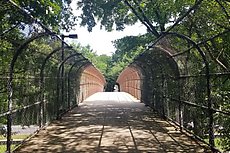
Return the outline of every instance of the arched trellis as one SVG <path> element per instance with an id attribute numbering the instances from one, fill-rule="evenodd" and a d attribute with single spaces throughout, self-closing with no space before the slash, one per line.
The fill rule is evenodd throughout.
<path id="1" fill-rule="evenodd" d="M 45 33 L 40 33 L 34 36 L 33 36 L 27 40 L 18 48 L 14 54 L 10 64 L 9 71 L 8 89 L 8 110 L 9 114 L 7 116 L 7 151 L 10 152 L 11 150 L 10 145 L 11 147 L 11 142 L 12 124 L 12 119 L 11 115 L 12 109 L 12 101 L 13 89 L 12 85 L 14 69 L 15 63 L 20 55 L 23 51 L 24 48 L 31 42 L 39 38 L 44 37 L 50 35 L 50 33 L 44 32 Z"/>
<path id="2" fill-rule="evenodd" d="M 41 94 L 41 101 L 40 108 L 41 112 L 39 113 L 41 113 L 39 121 L 41 123 L 39 124 L 40 126 L 41 127 L 45 121 L 44 120 L 43 113 L 44 115 L 44 102 L 45 104 L 44 97 L 44 71 L 47 61 L 51 58 L 53 54 L 58 53 L 56 52 L 61 51 L 62 48 L 63 50 L 63 47 L 61 47 L 54 49 L 52 52 L 47 55 L 42 64 L 40 72 L 40 85 L 39 83 Z M 65 46 L 67 47 L 64 46 L 64 49 L 65 48 L 69 48 L 69 46 Z"/>
<path id="3" fill-rule="evenodd" d="M 147 75 L 148 73 L 145 68 L 144 65 L 143 66 L 140 62 L 139 64 L 137 60 L 134 64 L 134 62 L 129 65 L 131 65 L 135 67 L 140 73 L 139 76 L 141 76 L 140 85 L 140 89 L 144 89 L 146 88 L 143 88 L 145 82 L 143 80 L 149 75 Z M 147 89 L 146 91 L 142 90 L 141 91 L 140 100 L 144 102 L 146 101 L 143 99 L 147 99 L 147 93 L 146 95 L 147 91 Z"/>
<path id="4" fill-rule="evenodd" d="M 171 77 L 169 75 L 166 79 L 172 79 L 177 82 L 178 86 L 177 85 L 178 91 L 178 95 L 181 95 L 177 98 L 173 97 L 164 97 L 162 98 L 168 99 L 175 102 L 179 104 L 178 119 L 179 125 L 181 130 L 184 129 L 183 120 L 183 111 L 184 107 L 188 105 L 192 107 L 205 109 L 203 111 L 207 110 L 208 114 L 208 122 L 209 144 L 213 151 L 216 151 L 214 142 L 214 123 L 213 114 L 216 112 L 220 112 L 223 114 L 228 114 L 229 116 L 229 112 L 225 112 L 220 110 L 217 110 L 213 108 L 213 103 L 211 99 L 211 89 L 210 76 L 215 75 L 219 75 L 217 74 L 211 74 L 210 72 L 209 63 L 205 54 L 202 50 L 200 46 L 201 45 L 207 41 L 209 41 L 227 33 L 230 30 L 226 30 L 221 33 L 201 42 L 197 43 L 187 36 L 174 32 L 166 32 L 162 33 L 161 37 L 154 42 L 148 50 L 136 57 L 130 65 L 131 66 L 135 65 L 134 66 L 140 69 L 142 73 L 146 73 L 145 75 L 153 74 L 155 69 L 151 69 L 154 67 L 154 64 L 160 67 L 161 70 L 164 70 L 165 63 L 173 63 L 169 61 L 174 61 L 174 65 L 174 66 L 171 64 L 172 68 L 176 70 L 177 68 L 176 74 Z M 179 69 L 178 66 L 178 61 L 174 58 L 188 52 L 192 50 L 193 49 L 200 56 L 203 62 L 204 68 L 204 73 L 206 74 L 199 75 L 205 78 L 206 89 L 205 91 L 207 107 L 195 104 L 181 100 L 182 91 L 183 83 L 180 79 L 187 77 L 185 74 L 185 76 L 181 74 Z M 172 37 L 181 39 L 187 42 L 188 46 L 191 46 L 186 50 L 178 53 L 172 54 L 168 54 L 168 59 L 166 59 L 164 64 L 162 61 L 158 62 L 157 61 L 158 56 L 157 55 L 155 60 L 154 57 L 155 59 L 154 55 L 155 54 L 146 56 L 146 52 L 155 52 L 154 47 L 161 47 L 161 40 L 163 39 L 167 39 L 167 37 Z M 152 78 L 150 77 L 145 77 L 147 78 L 143 78 L 143 88 L 147 88 L 148 87 L 150 82 L 155 82 L 149 78 Z M 162 46 L 161 50 L 163 54 L 163 52 L 170 53 L 170 51 L 171 50 L 167 51 L 167 47 Z M 144 92 L 142 92 L 144 97 L 146 97 L 142 100 L 148 100 L 152 101 L 152 99 L 147 96 L 148 95 L 144 96 Z M 165 77 L 161 76 L 157 76 L 162 79 Z M 152 64 L 148 64 L 148 61 L 151 61 Z M 149 82 L 145 84 L 146 81 Z M 147 90 L 145 91 L 149 90 L 151 89 L 145 89 Z M 163 56 L 167 57 L 166 55 Z M 228 73 L 225 74 L 228 75 Z M 159 44 L 157 43 L 160 42 Z"/>
<path id="5" fill-rule="evenodd" d="M 76 72 L 77 74 L 79 70 L 84 66 L 88 64 L 90 64 L 90 62 L 85 59 L 80 59 L 82 60 L 75 61 L 75 62 L 70 68 L 68 72 L 67 79 L 67 88 L 68 92 L 67 93 L 68 95 L 67 96 L 68 108 L 71 109 L 70 104 L 70 75 L 74 67 L 81 62 L 84 62 L 77 68 Z"/>
<path id="6" fill-rule="evenodd" d="M 80 62 L 78 61 L 82 61 L 86 60 L 82 55 L 81 53 L 75 53 L 73 54 L 72 54 L 67 57 L 60 63 L 58 67 L 57 80 L 57 107 L 56 105 L 57 109 L 57 118 L 59 118 L 61 113 L 60 112 L 59 108 L 60 106 L 59 91 L 60 89 L 59 90 L 60 83 L 60 79 L 59 81 L 60 77 L 61 70 L 62 66 L 66 63 L 65 62 L 71 58 L 79 56 L 83 57 L 84 58 L 76 61 Z M 62 93 L 61 95 L 62 99 L 61 99 L 63 103 L 64 99 L 64 93 L 63 93 L 64 91 L 63 86 L 64 88 L 63 79 L 65 78 L 61 78 L 62 82 Z"/>
<path id="7" fill-rule="evenodd" d="M 71 91 L 74 87 L 76 89 L 79 84 L 70 84 L 73 82 L 80 81 L 78 77 L 83 73 L 85 67 L 92 65 L 93 64 L 80 53 L 75 53 L 77 51 L 70 47 L 67 43 L 63 41 L 59 35 L 51 30 L 39 20 L 35 18 L 25 10 L 12 1 L 6 1 L 6 5 L 12 8 L 22 16 L 18 22 L 8 30 L 1 32 L 1 38 L 15 29 L 19 31 L 20 36 L 20 40 L 25 40 L 25 42 L 17 42 L 8 48 L 12 50 L 13 57 L 6 61 L 6 65 L 9 65 L 9 73 L 6 69 L 7 74 L 4 74 L 6 68 L 4 68 L 2 78 L 5 86 L 4 94 L 2 94 L 2 87 L 0 94 L 4 96 L 4 106 L 8 101 L 8 111 L 1 108 L 2 113 L 0 115 L 1 124 L 5 124 L 7 121 L 7 126 L 6 133 L 7 131 L 6 151 L 0 148 L 0 152 L 3 151 L 11 152 L 12 148 L 12 126 L 16 125 L 19 126 L 25 126 L 34 125 L 37 131 L 44 125 L 45 125 L 54 119 L 55 113 L 54 109 L 56 102 L 56 91 L 54 86 L 61 79 L 56 77 L 56 73 L 60 74 L 60 67 L 63 67 L 63 71 L 66 75 L 65 79 L 69 79 L 65 83 L 67 92 L 66 93 L 68 105 L 68 109 L 73 108 L 75 103 L 70 103 L 71 96 L 78 96 L 78 95 L 74 93 L 70 95 Z M 54 54 L 63 49 L 68 49 L 67 55 L 68 57 L 64 60 L 58 56 L 60 54 Z M 78 57 L 73 60 L 67 60 L 70 58 L 75 56 Z M 68 67 L 65 72 L 64 71 L 64 66 Z M 22 65 L 15 65 L 16 62 L 20 63 Z M 70 74 L 74 71 L 75 77 Z M 7 14 L 7 11 L 6 15 L 13 16 L 13 14 Z M 39 46 L 38 44 L 44 44 L 44 46 Z M 21 24 L 24 28 L 20 29 Z M 46 51 L 53 50 L 49 53 Z M 32 51 L 36 54 L 33 56 Z M 15 72 L 16 69 L 21 71 Z M 62 47 L 55 48 L 61 45 Z M 11 53 L 8 54 L 11 58 Z M 47 112 L 48 109 L 52 110 Z M 8 88 L 8 94 L 7 91 L 7 86 Z M 74 55 L 69 55 L 74 53 Z M 62 81 L 64 81 L 62 76 Z"/>
<path id="8" fill-rule="evenodd" d="M 82 102 L 86 99 L 86 98 L 97 92 L 102 92 L 104 91 L 104 87 L 105 83 L 106 82 L 104 77 L 97 68 L 96 69 L 94 65 L 86 65 L 82 70 L 81 74 L 80 89 L 80 93 L 79 98 L 81 98 L 77 101 Z"/>
<path id="9" fill-rule="evenodd" d="M 10 138 L 12 133 L 12 121 L 11 116 L 16 112 L 27 113 L 25 112 L 31 108 L 29 107 L 36 106 L 35 110 L 31 110 L 34 112 L 34 111 L 38 111 L 35 117 L 37 119 L 36 126 L 38 122 L 38 124 L 41 127 L 46 124 L 47 124 L 46 116 L 46 112 L 44 113 L 44 106 L 46 111 L 46 105 L 50 103 L 47 100 L 44 96 L 44 91 L 47 92 L 45 88 L 44 89 L 45 84 L 45 80 L 43 80 L 47 78 L 49 79 L 51 77 L 45 77 L 44 75 L 47 61 L 52 57 L 56 63 L 58 60 L 51 56 L 64 48 L 60 47 L 55 49 L 46 56 L 45 55 L 44 60 L 40 61 L 42 62 L 35 65 L 41 64 L 41 66 L 36 66 L 36 70 L 39 70 L 38 77 L 34 76 L 33 79 L 39 79 L 38 83 L 36 87 L 39 91 L 38 96 L 37 94 L 37 99 L 41 100 L 42 101 L 32 103 L 32 104 L 24 106 L 21 108 L 13 110 L 10 110 L 6 113 L 0 115 L 3 116 L 7 116 L 8 121 L 7 130 L 7 139 L 8 137 L 7 144 L 8 148 L 7 149 L 9 153 L 11 151 L 10 148 L 12 144 L 12 139 Z M 61 68 L 70 58 L 77 57 L 74 61 L 72 59 L 69 63 L 68 61 L 68 66 L 71 67 L 65 70 L 69 73 L 68 74 L 66 78 L 68 78 L 69 85 L 71 79 L 75 79 L 74 77 L 70 77 L 71 72 L 75 69 L 73 68 L 76 67 L 76 75 L 80 75 L 81 71 L 80 70 L 87 65 L 91 65 L 91 62 L 87 59 L 80 53 L 76 53 L 69 55 L 65 60 L 60 62 L 58 66 L 58 71 L 57 75 L 60 75 Z M 45 32 L 34 36 L 27 40 L 26 41 L 26 42 L 21 45 L 21 47 L 16 50 L 15 54 L 12 59 L 10 67 L 9 79 L 8 83 L 11 90 L 9 90 L 9 97 L 11 101 L 9 102 L 12 102 L 12 97 L 13 89 L 15 90 L 13 87 L 12 82 L 14 79 L 14 69 L 15 61 L 16 63 L 18 58 L 23 52 L 24 54 L 23 50 L 27 49 L 29 44 L 33 41 L 40 38 L 47 36 L 50 36 L 50 34 Z M 70 50 L 77 51 L 68 46 L 64 46 L 65 49 Z M 69 104 L 70 97 L 71 98 L 68 92 L 67 92 L 66 92 L 68 99 L 67 99 Z M 68 109 L 73 108 L 73 106 L 68 105 Z M 42 57 L 46 54 L 44 54 L 38 55 Z M 55 82 L 56 78 L 56 77 L 52 77 Z M 71 86 L 67 85 L 68 91 L 70 87 Z M 9 103 L 11 106 L 12 109 L 12 103 Z M 51 104 L 54 106 L 56 105 Z M 18 123 L 20 122 L 15 121 Z M 72 96 L 74 96 L 73 93 Z M 58 81 L 57 84 L 59 83 Z"/>
<path id="10" fill-rule="evenodd" d="M 92 64 L 87 61 L 85 61 L 80 67 L 79 66 L 75 72 L 75 74 L 77 74 L 82 73 L 82 69 L 83 70 L 88 66 Z M 81 94 L 80 96 L 78 91 L 76 94 L 77 99 L 78 97 L 77 102 L 77 106 L 80 102 L 80 99 L 79 101 Z M 70 75 L 67 76 L 70 77 Z M 73 70 L 69 71 L 70 72 Z M 78 83 L 80 83 L 79 81 Z M 80 88 L 80 85 L 79 86 Z"/>
<path id="11" fill-rule="evenodd" d="M 152 72 L 149 74 L 152 78 L 148 80 L 150 81 L 145 81 L 147 85 L 149 85 L 150 94 L 148 95 L 149 105 L 164 117 L 168 114 L 168 109 L 167 111 L 165 104 L 166 106 L 167 99 L 165 98 L 166 92 L 166 86 L 167 80 L 172 80 L 167 83 L 171 82 L 173 84 L 174 80 L 179 77 L 179 72 L 178 67 L 175 61 L 172 59 L 170 54 L 163 49 L 158 47 L 154 47 L 149 51 L 150 55 L 144 57 L 151 63 L 147 65 L 146 70 Z M 179 111 L 173 110 L 179 113 L 176 113 L 176 119 L 180 124 L 180 115 L 181 109 L 180 104 L 178 110 Z M 143 64 L 145 63 L 142 58 L 142 60 L 138 60 Z M 176 97 L 180 96 L 178 94 L 174 94 L 175 98 Z M 152 84 L 148 83 L 152 81 Z M 178 87 L 177 89 L 174 90 L 178 90 Z"/>
<path id="12" fill-rule="evenodd" d="M 186 40 L 194 46 L 199 53 L 202 58 L 205 65 L 205 72 L 207 93 L 207 97 L 209 117 L 209 143 L 211 147 L 213 147 L 215 146 L 214 139 L 214 129 L 213 112 L 213 108 L 211 98 L 210 75 L 210 71 L 209 64 L 206 57 L 204 53 L 201 49 L 197 44 L 196 42 L 195 42 L 190 38 L 184 35 L 174 32 L 168 32 L 164 33 L 164 36 L 170 35 L 174 35 L 175 36 Z"/>
<path id="13" fill-rule="evenodd" d="M 156 65 L 162 68 L 160 68 L 161 70 L 162 75 L 163 73 L 164 65 L 163 61 L 161 61 L 162 63 L 154 61 L 154 56 L 152 59 L 151 56 L 144 56 L 144 58 L 139 58 L 139 59 L 143 59 L 142 60 L 138 60 L 138 59 L 138 57 L 134 63 L 136 62 L 140 62 L 136 64 L 139 66 L 142 64 L 143 65 L 145 65 L 148 66 L 144 68 L 147 72 L 149 70 L 153 75 L 154 71 L 153 69 L 152 71 L 152 66 L 153 68 L 155 64 Z M 175 75 L 170 77 L 170 76 L 167 78 L 171 78 L 175 80 L 178 80 L 179 76 L 179 71 L 177 67 L 176 61 L 175 61 L 170 57 L 171 61 L 173 61 L 175 62 L 168 62 L 170 63 L 174 63 L 175 66 L 171 67 L 176 70 L 176 74 Z M 178 118 L 177 120 L 179 123 L 179 125 L 182 125 L 181 120 L 181 105 L 183 105 L 179 102 L 178 114 Z M 162 115 L 166 115 L 164 111 L 164 106 L 160 106 L 162 107 L 158 107 L 154 108 L 157 109 L 162 108 L 163 110 Z M 162 80 L 164 80 L 164 76 L 159 76 L 159 75 L 154 79 L 158 79 L 162 78 Z M 148 100 L 152 101 L 153 99 L 149 97 L 147 97 L 147 99 L 146 98 L 142 100 L 144 100 Z M 153 63 L 149 65 L 147 64 L 146 63 L 147 60 L 152 62 Z M 149 82 L 153 82 L 155 80 L 149 80 L 148 83 L 146 83 L 148 86 Z M 163 53 L 165 51 L 161 49 L 160 49 Z M 178 84 L 178 86 L 180 89 L 180 84 Z M 153 52 L 155 52 L 154 48 L 152 51 Z M 180 91 L 178 88 L 178 92 L 180 92 Z M 158 58 L 160 57 L 155 57 Z M 149 90 L 151 89 L 146 89 Z M 161 89 L 156 89 L 159 90 Z M 162 97 L 165 98 L 167 97 Z M 170 56 L 172 55 L 168 55 Z M 143 66 L 141 67 L 143 68 Z M 162 84 L 163 86 L 163 83 Z"/>
<path id="14" fill-rule="evenodd" d="M 55 49 L 50 53 L 46 56 L 42 63 L 40 68 L 39 87 L 39 96 L 38 96 L 41 101 L 37 102 L 34 103 L 27 106 L 23 106 L 23 108 L 12 110 L 12 105 L 13 105 L 12 101 L 13 89 L 14 89 L 12 83 L 14 79 L 14 68 L 15 64 L 17 61 L 18 57 L 22 54 L 24 49 L 27 48 L 28 45 L 35 40 L 48 36 L 53 36 L 53 33 L 45 32 L 44 33 L 40 33 L 36 35 L 33 35 L 32 37 L 28 39 L 18 48 L 13 56 L 9 69 L 8 91 L 9 92 L 8 101 L 8 112 L 0 115 L 6 115 L 7 117 L 7 146 L 7 151 L 11 153 L 11 147 L 12 141 L 11 137 L 12 131 L 12 115 L 16 112 L 26 109 L 25 110 L 30 108 L 31 107 L 36 105 L 36 109 L 38 105 L 39 107 L 40 112 L 36 112 L 38 113 L 38 122 L 41 128 L 43 126 L 45 121 L 44 114 L 44 101 L 45 103 L 44 94 L 44 72 L 46 65 L 47 62 L 52 56 L 63 48 L 61 47 Z M 78 67 L 77 72 L 84 66 L 88 64 L 92 64 L 80 53 L 76 53 L 73 55 L 71 55 L 65 59 L 65 61 L 62 61 L 58 69 L 60 74 L 60 67 L 65 64 L 65 62 L 71 57 L 76 56 L 80 57 L 80 60 L 75 61 L 75 62 L 74 66 Z M 73 50 L 75 53 L 76 51 L 71 48 L 68 46 L 64 46 L 64 48 Z M 72 68 L 69 72 L 70 75 L 71 70 L 73 70 L 73 66 Z"/>
<path id="15" fill-rule="evenodd" d="M 135 97 L 140 100 L 141 98 L 141 90 L 140 90 L 143 77 L 142 75 L 135 66 L 129 66 L 129 69 L 126 69 L 126 71 L 122 71 L 122 72 L 119 76 L 116 82 L 117 82 L 118 87 L 118 91 L 121 91 L 129 93 Z M 131 76 L 131 78 L 129 77 L 127 77 L 127 75 Z M 125 79 L 125 80 L 123 79 L 124 77 Z"/>
<path id="16" fill-rule="evenodd" d="M 203 0 L 198 0 L 185 14 L 178 18 L 178 19 L 173 26 L 169 27 L 166 31 L 166 33 L 171 30 L 179 24 L 188 14 L 194 10 L 196 10 L 197 6 L 201 4 Z M 207 41 L 208 40 L 214 39 L 214 38 L 219 36 L 220 34 L 221 36 L 221 33 L 217 35 L 212 37 L 213 38 L 208 38 L 208 39 L 203 41 L 195 44 L 199 45 Z M 184 54 L 182 53 L 187 52 L 191 50 L 191 48 L 195 48 L 194 47 L 194 45 L 186 51 L 180 52 L 176 54 L 172 55 L 172 57 L 177 56 L 180 54 Z M 229 19 L 229 15 L 227 11 L 224 9 L 222 9 L 222 10 L 225 15 L 227 19 Z M 158 40 L 161 40 L 164 36 L 165 35 L 163 32 L 162 34 L 159 38 Z M 220 6 L 221 7 L 223 8 L 223 6 L 221 6 L 221 4 L 219 0 L 215 0 Z M 177 79 L 185 78 L 188 76 L 181 76 Z M 227 30 L 222 33 L 227 33 L 230 31 L 228 30 Z M 218 111 L 218 110 L 211 109 L 214 110 L 212 111 L 218 112 Z M 44 29 L 48 29 L 46 27 L 42 26 Z M 223 75 L 230 75 L 226 73 L 227 74 L 220 74 Z M 227 111 L 226 114 L 229 114 Z M 191 104 L 189 105 L 193 105 L 195 104 Z M 209 109 L 207 108 L 203 107 L 206 109 Z M 157 43 L 157 42 L 158 41 L 154 42 Z M 178 100 L 179 99 L 175 100 L 178 101 Z M 181 102 L 180 99 L 179 102 Z M 220 111 L 219 112 L 223 112 L 222 113 L 224 112 Z M 190 43 L 192 44 L 191 41 Z M 226 80 L 228 79 L 227 77 Z M 150 70 L 152 70 L 151 68 Z"/>
<path id="17" fill-rule="evenodd" d="M 141 80 L 150 80 L 151 83 L 152 81 L 153 83 L 154 79 L 164 78 L 161 80 L 163 81 L 167 78 L 177 79 L 179 76 L 179 71 L 178 67 L 176 63 L 169 53 L 164 50 L 164 49 L 159 47 L 155 47 L 155 49 L 151 49 L 153 50 L 148 52 L 150 53 L 144 53 L 137 57 L 131 64 L 131 66 L 135 65 L 138 69 L 144 70 L 144 76 L 146 77 Z M 148 82 L 143 89 L 143 98 L 142 98 L 146 105 L 150 105 L 151 106 L 154 101 L 152 101 L 152 99 L 147 96 L 154 93 L 154 91 L 150 91 L 150 90 L 147 86 L 151 85 Z M 172 76 L 166 76 L 170 74 L 164 74 L 166 70 L 164 65 L 169 65 L 167 66 L 173 70 L 174 70 Z M 161 75 L 160 75 L 153 77 L 151 77 L 152 73 L 153 75 L 158 68 Z M 165 61 L 167 61 L 167 63 L 165 63 L 161 61 L 156 61 L 160 58 Z M 159 57 L 158 54 L 160 54 L 161 52 L 163 56 L 164 54 L 163 58 Z M 144 84 L 146 83 L 144 82 L 143 82 Z M 171 64 L 166 64 L 169 63 Z"/>
<path id="18" fill-rule="evenodd" d="M 32 36 L 32 37 L 28 39 L 22 44 L 20 46 L 15 52 L 12 58 L 9 68 L 9 72 L 8 87 L 8 104 L 7 123 L 7 151 L 10 152 L 11 150 L 10 145 L 11 147 L 11 143 L 12 125 L 12 118 L 11 116 L 13 111 L 16 112 L 14 111 L 16 110 L 12 110 L 13 101 L 12 103 L 13 87 L 13 83 L 12 85 L 14 71 L 14 67 L 16 62 L 18 58 L 23 52 L 24 49 L 32 42 L 40 38 L 48 36 L 53 36 L 53 35 L 57 37 L 58 36 L 53 34 L 55 33 L 49 32 L 43 32 Z M 41 93 L 43 94 L 44 75 L 44 71 L 45 65 L 47 61 L 53 54 L 62 49 L 63 48 L 57 48 L 47 56 L 43 63 L 41 67 L 40 76 L 41 76 L 40 81 L 40 85 Z M 42 118 L 43 114 L 42 103 L 44 100 L 44 99 L 41 100 L 43 101 L 36 103 L 36 105 L 38 104 L 40 105 L 41 115 L 39 121 L 40 126 L 41 128 L 43 120 Z M 69 48 L 69 46 L 66 46 L 66 48 Z M 44 98 L 43 96 L 41 97 Z"/>
<path id="19" fill-rule="evenodd" d="M 42 64 L 40 74 L 40 83 L 41 97 L 41 101 L 42 103 L 40 105 L 41 109 L 40 122 L 40 127 L 42 126 L 45 121 L 44 120 L 43 114 L 44 112 L 44 105 L 45 101 L 44 96 L 44 72 L 45 66 L 47 62 L 53 55 L 59 51 L 61 51 L 61 50 L 66 48 L 67 49 L 73 50 L 74 51 L 72 47 L 68 46 L 63 46 L 65 47 L 60 47 L 55 49 L 50 53 L 48 54 Z M 59 69 L 61 69 L 61 68 L 64 64 L 64 63 L 59 67 L 58 67 L 58 71 L 59 73 L 57 75 L 61 72 L 60 71 Z M 78 55 L 79 55 L 84 58 L 82 55 L 83 54 L 77 53 L 75 54 Z M 58 85 L 59 82 L 57 82 Z M 88 59 L 83 59 L 86 60 Z M 77 61 L 76 63 L 78 63 Z M 56 80 L 58 81 L 60 80 Z"/>

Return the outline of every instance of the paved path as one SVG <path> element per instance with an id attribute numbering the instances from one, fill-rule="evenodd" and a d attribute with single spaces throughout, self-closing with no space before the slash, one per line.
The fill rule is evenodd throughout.
<path id="1" fill-rule="evenodd" d="M 171 152 L 178 153 L 205 152 L 206 150 L 201 144 L 192 140 L 178 131 L 167 122 L 161 119 L 142 103 L 139 102 L 129 95 L 121 92 L 114 92 L 112 93 L 98 93 L 92 96 L 79 106 L 68 113 L 60 121 L 56 121 L 44 130 L 40 131 L 37 135 L 24 144 L 17 152 L 18 153 L 83 153 L 91 153 L 96 152 L 105 153 L 116 152 L 122 153 L 126 152 L 135 153 L 158 153 Z"/>

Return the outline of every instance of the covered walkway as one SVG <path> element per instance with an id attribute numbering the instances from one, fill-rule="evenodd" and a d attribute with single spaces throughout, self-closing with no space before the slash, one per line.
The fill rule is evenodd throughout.
<path id="1" fill-rule="evenodd" d="M 0 41 L 0 153 L 11 153 L 17 148 L 16 152 L 45 152 L 63 152 L 162 152 L 210 152 L 199 143 L 192 140 L 187 136 L 181 133 L 185 130 L 200 140 L 207 143 L 214 153 L 222 151 L 230 152 L 230 103 L 230 8 L 229 0 L 166 1 L 168 3 L 153 3 L 149 0 L 140 2 L 136 0 L 110 1 L 103 3 L 92 1 L 82 1 L 83 16 L 75 16 L 65 9 L 65 5 L 70 7 L 70 1 L 51 0 L 49 4 L 42 0 L 32 1 L 12 0 L 1 0 L 0 5 L 1 17 Z M 145 34 L 136 36 L 127 37 L 114 41 L 119 43 L 115 44 L 116 50 L 109 61 L 97 57 L 89 46 L 84 47 L 79 44 L 71 46 L 64 40 L 69 39 L 76 39 L 78 33 L 61 33 L 70 30 L 72 19 L 78 21 L 82 19 L 86 23 L 93 24 L 93 17 L 99 17 L 96 21 L 102 21 L 101 26 L 108 30 L 113 30 L 113 22 L 118 25 L 118 29 L 122 30 L 126 24 L 133 24 L 139 20 L 147 29 Z M 40 132 L 17 149 L 19 145 L 35 131 Z M 120 92 L 100 93 L 105 90 L 111 92 L 115 85 Z M 179 126 L 175 126 L 161 118 L 166 118 Z M 142 103 L 138 102 L 125 92 L 139 99 Z M 97 67 L 106 70 L 102 73 Z M 103 60 L 103 64 L 96 61 Z M 107 46 L 103 43 L 105 51 Z M 87 98 L 97 92 L 93 97 Z"/>
<path id="2" fill-rule="evenodd" d="M 198 142 L 183 134 L 168 122 L 163 120 L 150 109 L 127 93 L 121 92 L 100 92 L 93 95 L 87 99 L 77 107 L 72 110 L 62 117 L 62 119 L 54 122 L 27 141 L 18 149 L 14 152 L 21 153 L 29 153 L 33 152 L 40 153 L 51 153 L 63 152 L 61 153 L 88 152 L 147 152 L 155 153 L 164 152 L 174 152 L 178 153 L 193 152 L 209 152 L 200 141 Z"/>

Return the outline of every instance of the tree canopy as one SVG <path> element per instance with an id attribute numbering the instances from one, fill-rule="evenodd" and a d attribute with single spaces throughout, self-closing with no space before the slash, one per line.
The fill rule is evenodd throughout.
<path id="1" fill-rule="evenodd" d="M 53 31 L 60 32 L 61 28 L 63 30 L 69 31 L 75 24 L 76 26 L 76 17 L 73 15 L 72 10 L 70 6 L 71 0 L 64 0 L 66 1 L 58 0 L 45 0 L 47 1 L 41 0 L 34 1 L 26 0 L 15 0 L 13 1 L 17 6 L 14 6 L 8 3 L 4 0 L 0 2 L 0 21 L 2 25 L 1 28 L 3 28 L 2 31 L 15 27 L 18 27 L 23 28 L 23 24 L 29 24 L 33 22 L 27 15 L 23 15 L 23 12 L 19 13 L 18 14 L 19 9 L 16 7 L 19 6 L 36 19 L 42 22 L 43 24 L 49 26 L 47 27 L 53 30 Z M 6 26 L 8 23 L 9 27 Z"/>
<path id="2" fill-rule="evenodd" d="M 77 1 L 69 0 L 39 0 L 35 1 L 27 0 L 14 0 L 15 6 L 5 0 L 0 1 L 0 65 L 0 73 L 1 79 L 0 90 L 1 96 L 0 100 L 1 112 L 5 112 L 7 98 L 6 93 L 6 84 L 9 64 L 15 51 L 24 41 L 28 39 L 28 35 L 40 32 L 41 28 L 36 22 L 40 21 L 51 30 L 58 34 L 64 30 L 69 31 L 78 23 L 82 26 L 86 26 L 88 31 L 92 31 L 94 27 L 98 24 L 107 31 L 118 30 L 122 31 L 127 26 L 140 22 L 145 26 L 147 30 L 146 34 L 135 36 L 129 36 L 113 41 L 116 51 L 111 57 L 106 55 L 97 55 L 89 46 L 73 45 L 74 48 L 94 63 L 96 67 L 100 69 L 107 79 L 108 91 L 112 91 L 116 80 L 121 71 L 141 54 L 152 55 L 147 53 L 148 47 L 156 40 L 165 36 L 168 31 L 188 38 L 187 40 L 173 37 L 165 37 L 162 47 L 168 47 L 172 50 L 173 56 L 185 54 L 177 59 L 179 68 L 187 72 L 189 66 L 190 72 L 202 75 L 204 71 L 204 64 L 200 62 L 202 57 L 195 50 L 187 41 L 188 39 L 199 45 L 207 60 L 211 73 L 221 72 L 230 73 L 230 37 L 229 33 L 230 25 L 230 4 L 229 0 L 139 0 L 81 0 Z M 15 68 L 17 72 L 28 71 L 26 76 L 37 75 L 39 67 L 35 64 L 41 62 L 41 57 L 60 45 L 60 43 L 50 43 L 52 38 L 44 38 L 33 42 L 25 49 L 25 53 L 21 57 Z M 212 90 L 211 94 L 215 108 L 226 110 L 230 108 L 229 102 L 230 96 L 228 90 L 230 86 L 229 81 L 229 75 L 225 78 L 221 79 L 223 84 L 219 85 L 218 79 L 214 78 L 211 83 Z M 224 125 L 224 130 L 222 130 L 223 138 L 221 142 L 222 147 L 229 151 L 229 141 L 230 123 L 229 118 L 224 118 L 220 115 L 216 113 L 216 123 Z M 23 100 L 20 96 L 22 90 L 27 96 L 35 95 L 38 89 L 38 85 L 27 88 L 26 80 L 23 80 L 18 86 L 19 91 L 15 93 L 16 103 L 20 104 L 19 102 Z M 204 84 L 202 80 L 192 80 L 186 84 L 192 89 L 197 88 L 197 92 L 202 93 Z M 78 9 L 82 10 L 81 16 L 74 16 L 70 6 L 71 2 L 77 3 Z M 56 56 L 49 64 L 51 68 L 56 64 L 60 57 Z M 204 94 L 196 100 L 203 104 L 207 100 Z M 204 118 L 200 110 L 197 114 L 200 120 Z M 30 14 L 26 16 L 25 12 Z M 18 77 L 24 77 L 19 74 Z M 20 10 L 22 7 L 25 11 Z M 204 129 L 199 130 L 204 132 Z"/>

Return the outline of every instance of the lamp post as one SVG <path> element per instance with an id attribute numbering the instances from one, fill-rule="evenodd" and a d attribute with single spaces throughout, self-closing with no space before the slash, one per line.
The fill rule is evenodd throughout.
<path id="1" fill-rule="evenodd" d="M 76 39 L 79 37 L 77 36 L 79 35 L 75 34 L 64 35 L 62 33 L 61 37 L 62 43 L 62 47 L 61 45 L 62 48 L 61 55 L 61 59 L 63 62 L 65 57 L 64 54 L 64 44 L 65 46 L 64 38 L 69 38 Z M 61 81 L 62 79 L 61 84 L 61 94 L 62 98 L 61 99 L 63 103 L 64 99 L 64 63 L 61 68 Z"/>

